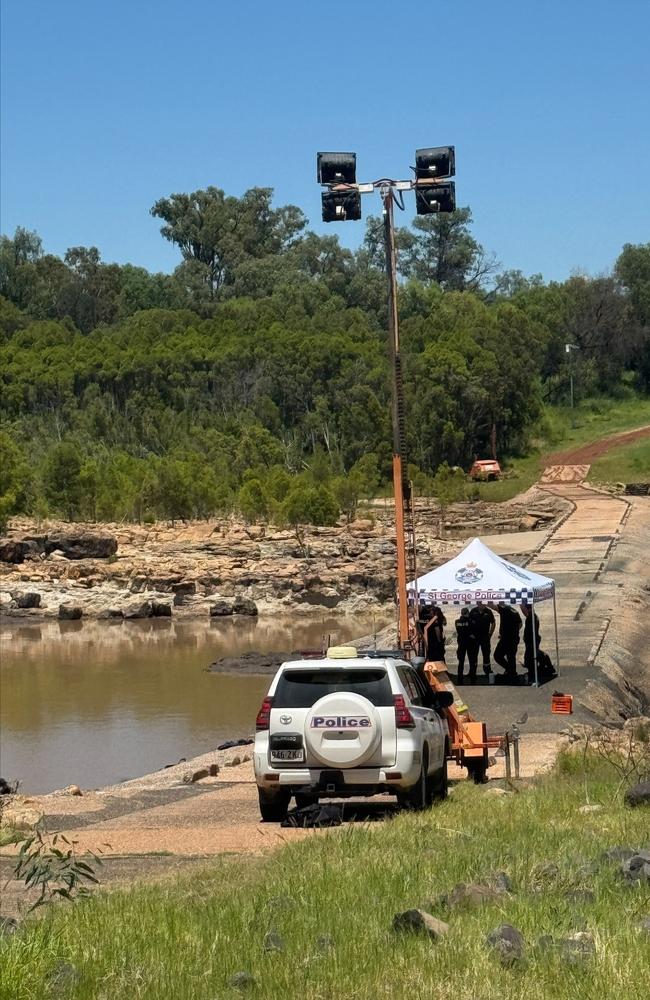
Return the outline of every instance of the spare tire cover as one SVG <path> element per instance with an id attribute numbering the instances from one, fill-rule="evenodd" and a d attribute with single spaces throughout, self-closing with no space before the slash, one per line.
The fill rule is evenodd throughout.
<path id="1" fill-rule="evenodd" d="M 309 754 L 326 766 L 337 768 L 359 766 L 371 757 L 381 740 L 381 722 L 380 715 L 370 701 L 361 695 L 349 692 L 337 692 L 325 696 L 315 703 L 308 713 L 305 722 L 305 741 Z"/>

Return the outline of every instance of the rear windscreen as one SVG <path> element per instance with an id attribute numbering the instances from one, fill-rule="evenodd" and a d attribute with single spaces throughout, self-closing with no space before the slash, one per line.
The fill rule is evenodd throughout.
<path id="1" fill-rule="evenodd" d="M 326 695 L 339 692 L 352 692 L 363 696 L 376 706 L 393 706 L 393 697 L 388 676 L 384 669 L 367 669 L 347 670 L 295 670 L 285 671 L 279 679 L 273 702 L 275 708 L 309 708 Z"/>

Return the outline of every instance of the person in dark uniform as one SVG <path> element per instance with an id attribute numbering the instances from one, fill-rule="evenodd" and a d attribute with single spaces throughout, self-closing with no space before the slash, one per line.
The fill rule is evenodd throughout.
<path id="1" fill-rule="evenodd" d="M 494 661 L 504 669 L 506 678 L 511 682 L 517 679 L 517 669 L 516 656 L 520 639 L 521 619 L 519 614 L 515 608 L 501 601 L 497 609 L 499 616 L 499 639 L 494 651 Z"/>
<path id="2" fill-rule="evenodd" d="M 539 620 L 537 615 L 530 606 L 524 603 L 522 606 L 522 610 L 524 617 L 524 645 L 525 649 L 524 658 L 524 666 L 527 671 L 529 684 L 535 684 L 535 649 L 537 650 L 538 668 L 538 675 L 539 673 L 540 634 L 539 625 Z"/>
<path id="3" fill-rule="evenodd" d="M 461 614 L 455 624 L 457 639 L 458 677 L 458 684 L 464 684 L 464 671 L 465 657 L 467 656 L 469 667 L 469 682 L 475 685 L 479 643 L 473 633 L 469 613 L 469 609 L 465 607 L 461 610 Z"/>
<path id="4" fill-rule="evenodd" d="M 478 642 L 483 661 L 483 670 L 486 676 L 491 675 L 491 638 L 495 629 L 496 623 L 494 615 L 492 611 L 488 606 L 479 603 L 471 610 L 469 615 L 473 632 Z"/>
<path id="5" fill-rule="evenodd" d="M 424 605 L 420 605 L 416 627 L 416 638 L 418 655 L 426 658 L 426 651 L 424 635 L 425 628 L 429 621 L 431 616 L 431 610 L 430 606 Z"/>
<path id="6" fill-rule="evenodd" d="M 444 625 L 446 625 L 446 619 L 440 608 L 436 605 L 432 605 L 429 621 L 425 624 L 423 633 L 424 643 L 424 654 L 427 662 L 437 662 L 445 660 Z"/>

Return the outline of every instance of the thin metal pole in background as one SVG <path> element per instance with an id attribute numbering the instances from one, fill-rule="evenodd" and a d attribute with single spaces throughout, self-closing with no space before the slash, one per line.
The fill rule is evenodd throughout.
<path id="1" fill-rule="evenodd" d="M 520 777 L 520 765 L 519 748 L 520 732 L 516 723 L 512 727 L 512 739 L 515 775 L 515 779 Z"/>
<path id="2" fill-rule="evenodd" d="M 539 687 L 538 672 L 538 659 L 537 640 L 535 624 L 535 615 L 534 594 L 531 599 L 531 615 L 532 631 L 533 645 L 534 663 L 535 683 L 535 687 Z"/>
<path id="3" fill-rule="evenodd" d="M 560 660 L 559 647 L 558 634 L 557 611 L 556 603 L 555 584 L 553 590 L 553 608 L 554 618 L 555 636 L 556 658 L 556 667 L 557 675 L 560 676 Z"/>

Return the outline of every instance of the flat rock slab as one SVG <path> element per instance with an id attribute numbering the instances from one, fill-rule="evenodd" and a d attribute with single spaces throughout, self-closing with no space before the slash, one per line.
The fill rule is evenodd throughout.
<path id="1" fill-rule="evenodd" d="M 395 915 L 393 922 L 393 929 L 398 932 L 405 932 L 427 934 L 432 940 L 438 940 L 449 932 L 449 925 L 421 909 L 414 908 Z"/>

